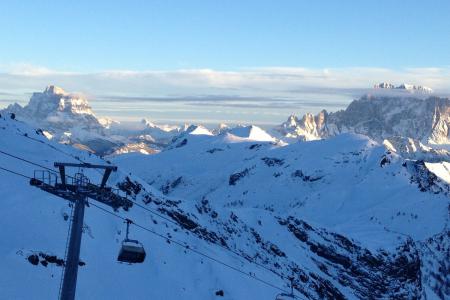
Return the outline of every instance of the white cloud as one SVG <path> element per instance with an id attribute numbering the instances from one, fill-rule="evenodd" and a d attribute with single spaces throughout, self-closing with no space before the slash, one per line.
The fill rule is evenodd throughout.
<path id="1" fill-rule="evenodd" d="M 224 110 L 230 115 L 238 112 L 242 114 L 265 114 L 275 111 L 281 115 L 310 111 L 314 112 L 324 108 L 335 110 L 345 107 L 350 101 L 368 92 L 375 83 L 386 81 L 396 84 L 407 83 L 429 86 L 439 94 L 450 95 L 450 67 L 436 68 L 408 68 L 396 70 L 392 69 L 359 67 L 345 68 L 328 68 L 320 69 L 285 67 L 271 67 L 221 71 L 209 69 L 185 69 L 168 71 L 156 70 L 141 71 L 125 70 L 110 70 L 92 73 L 84 73 L 57 71 L 42 67 L 25 64 L 0 66 L 0 103 L 8 103 L 4 100 L 19 100 L 23 103 L 28 100 L 31 92 L 43 90 L 49 83 L 63 87 L 67 91 L 86 94 L 97 111 L 103 110 L 105 116 L 112 112 L 118 116 L 119 112 L 109 110 L 108 101 L 124 110 L 128 109 L 130 114 L 145 106 L 147 112 L 157 114 L 155 105 L 161 110 L 174 110 L 174 106 L 165 106 L 178 103 L 185 113 L 191 114 L 191 118 L 199 117 L 194 111 L 209 109 L 203 117 L 214 112 L 221 118 Z M 171 118 L 168 113 L 160 118 Z M 149 110 L 149 103 L 156 103 Z M 182 117 L 181 111 L 177 118 Z M 146 116 L 143 112 L 139 117 Z"/>
<path id="2" fill-rule="evenodd" d="M 10 74 L 12 75 L 32 77 L 37 76 L 42 76 L 58 74 L 64 74 L 69 75 L 73 73 L 67 72 L 58 72 L 45 67 L 32 65 L 33 64 L 23 63 L 19 63 L 17 64 L 0 65 L 0 71 L 4 71 L 2 73 Z"/>
<path id="3" fill-rule="evenodd" d="M 410 68 L 397 70 L 378 68 L 337 68 L 315 69 L 276 67 L 245 69 L 234 71 L 219 71 L 208 69 L 193 69 L 166 71 L 153 70 L 147 71 L 116 70 L 93 73 L 85 73 L 63 72 L 26 64 L 18 64 L 12 66 L 0 68 L 0 88 L 2 92 L 12 93 L 26 89 L 30 91 L 40 90 L 48 84 L 57 84 L 69 90 L 83 92 L 97 96 L 106 94 L 113 95 L 146 96 L 191 96 L 209 94 L 227 94 L 245 96 L 294 97 L 301 91 L 318 93 L 322 89 L 323 93 L 328 93 L 330 89 L 336 94 L 340 89 L 346 93 L 354 88 L 357 92 L 361 89 L 370 88 L 373 84 L 383 81 L 393 82 L 394 84 L 407 83 L 429 86 L 437 91 L 450 92 L 450 68 Z"/>

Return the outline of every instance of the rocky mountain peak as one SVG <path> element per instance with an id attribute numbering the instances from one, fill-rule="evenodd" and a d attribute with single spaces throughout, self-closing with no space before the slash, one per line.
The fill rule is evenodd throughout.
<path id="1" fill-rule="evenodd" d="M 425 86 L 403 83 L 397 86 L 391 83 L 387 82 L 382 82 L 374 85 L 374 89 L 379 89 L 398 90 L 402 90 L 410 92 L 417 92 L 422 93 L 429 94 L 433 93 L 433 89 L 430 88 Z"/>
<path id="2" fill-rule="evenodd" d="M 42 92 L 34 92 L 28 104 L 24 108 L 24 110 L 34 117 L 41 118 L 46 118 L 51 115 L 59 113 L 64 113 L 70 115 L 94 115 L 92 109 L 87 100 L 87 99 L 80 95 L 66 93 L 62 88 L 50 85 Z"/>
<path id="3" fill-rule="evenodd" d="M 283 123 L 279 126 L 274 129 L 277 132 L 282 134 L 285 138 L 290 139 L 298 139 L 306 141 L 315 140 L 322 138 L 322 134 L 329 113 L 325 110 L 323 110 L 316 115 L 310 114 L 312 113 L 307 113 L 300 119 L 293 114 Z"/>
<path id="4" fill-rule="evenodd" d="M 205 127 L 201 125 L 191 125 L 187 128 L 186 133 L 186 134 L 195 135 L 213 135 L 212 132 Z"/>
<path id="5" fill-rule="evenodd" d="M 64 95 L 67 95 L 67 93 L 61 88 L 54 85 L 48 85 L 44 91 L 45 94 Z"/>
<path id="6" fill-rule="evenodd" d="M 81 95 L 68 93 L 61 88 L 54 85 L 48 85 L 43 92 L 37 92 L 33 93 L 28 104 L 23 107 L 17 103 L 10 105 L 3 111 L 15 113 L 18 118 L 37 127 L 43 128 L 55 136 L 65 136 L 65 132 L 75 133 L 75 127 L 77 131 L 87 131 L 85 135 L 91 131 L 96 134 L 101 134 L 105 127 L 94 114 L 86 98 Z"/>
<path id="7" fill-rule="evenodd" d="M 306 114 L 300 119 L 292 115 L 283 123 L 275 129 L 279 133 L 286 139 L 312 140 L 325 138 L 347 132 L 351 132 L 366 135 L 380 142 L 392 136 L 401 136 L 414 139 L 426 144 L 432 143 L 437 144 L 450 144 L 450 99 L 435 97 L 424 99 L 412 96 L 407 97 L 367 95 L 351 102 L 349 106 L 344 110 L 332 113 L 322 111 L 316 115 Z"/>

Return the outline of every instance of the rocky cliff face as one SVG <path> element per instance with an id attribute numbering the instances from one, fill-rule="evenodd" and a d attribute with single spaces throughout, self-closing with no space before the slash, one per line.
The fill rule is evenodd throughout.
<path id="1" fill-rule="evenodd" d="M 450 114 L 450 98 L 430 97 L 424 100 L 412 97 L 385 97 L 367 95 L 353 102 L 344 110 L 329 114 L 325 110 L 316 115 L 306 114 L 300 119 L 292 115 L 285 123 L 275 129 L 287 138 L 295 138 L 303 140 L 312 140 L 325 138 L 347 132 L 357 133 L 366 135 L 380 142 L 384 140 L 397 136 L 412 138 L 426 144 L 450 144 L 449 134 Z"/>
<path id="2" fill-rule="evenodd" d="M 33 94 L 28 104 L 23 107 L 17 104 L 9 105 L 5 111 L 14 113 L 31 123 L 44 127 L 46 129 L 55 131 L 57 130 L 68 131 L 76 127 L 86 129 L 100 133 L 103 127 L 92 111 L 91 107 L 86 99 L 80 95 L 72 94 L 66 92 L 61 88 L 51 85 L 46 88 L 43 92 L 37 92 Z"/>
<path id="3" fill-rule="evenodd" d="M 61 143 L 74 145 L 78 148 L 96 153 L 100 155 L 134 152 L 153 153 L 166 145 L 172 137 L 180 132 L 183 128 L 160 126 L 144 121 L 131 129 L 127 128 L 118 122 L 107 119 L 97 118 L 86 98 L 80 95 L 65 92 L 61 87 L 50 85 L 42 92 L 34 92 L 27 106 L 22 106 L 16 103 L 10 105 L 0 113 L 14 113 L 18 119 L 43 130 L 47 136 Z"/>
<path id="4" fill-rule="evenodd" d="M 289 138 L 299 139 L 307 141 L 315 140 L 320 139 L 324 137 L 328 137 L 327 128 L 325 128 L 329 113 L 325 110 L 322 110 L 320 113 L 314 116 L 313 114 L 309 113 L 305 114 L 300 120 L 295 115 L 291 115 L 286 122 L 282 124 L 277 128 L 274 129 L 281 133 L 284 137 Z"/>

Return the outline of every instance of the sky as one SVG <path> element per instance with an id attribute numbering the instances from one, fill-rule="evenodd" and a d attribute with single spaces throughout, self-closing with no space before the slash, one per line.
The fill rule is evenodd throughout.
<path id="1" fill-rule="evenodd" d="M 332 110 L 341 108 L 379 81 L 391 81 L 396 85 L 404 82 L 429 86 L 440 93 L 449 93 L 450 89 L 450 1 L 379 0 L 375 1 L 300 1 L 229 0 L 153 1 L 0 1 L 0 107 L 12 101 L 26 102 L 31 92 L 43 90 L 48 84 L 58 84 L 68 91 L 86 94 L 97 113 L 121 119 L 147 118 L 165 122 L 180 120 L 202 122 L 222 121 L 276 123 L 291 113 L 315 112 L 323 107 Z M 156 113 L 156 108 L 165 113 Z"/>

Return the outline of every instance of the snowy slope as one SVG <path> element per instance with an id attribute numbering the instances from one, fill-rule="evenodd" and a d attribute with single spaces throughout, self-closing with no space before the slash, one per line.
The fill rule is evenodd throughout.
<path id="1" fill-rule="evenodd" d="M 145 264 L 129 266 L 115 262 L 124 227 L 122 221 L 92 206 L 87 208 L 81 255 L 84 266 L 80 267 L 77 297 L 83 299 L 273 299 L 280 291 L 261 282 L 256 277 L 288 291 L 287 276 L 294 276 L 295 294 L 302 299 L 343 299 L 396 297 L 400 299 L 445 297 L 450 294 L 446 288 L 449 282 L 442 270 L 448 267 L 449 246 L 446 226 L 449 215 L 448 184 L 432 173 L 423 162 L 403 159 L 367 137 L 347 134 L 328 140 L 284 146 L 271 142 L 257 141 L 236 136 L 228 132 L 215 136 L 195 127 L 174 140 L 169 149 L 150 156 L 133 153 L 116 156 L 112 162 L 120 167 L 109 181 L 109 185 L 120 186 L 134 197 L 136 203 L 161 215 L 165 220 L 136 205 L 127 212 L 120 209 L 118 213 L 172 240 L 189 243 L 190 250 L 132 226 L 131 234 L 145 244 L 148 254 Z M 5 299 L 47 299 L 57 297 L 61 268 L 53 263 L 33 265 L 26 258 L 40 252 L 60 258 L 64 256 L 68 225 L 64 217 L 71 212 L 65 201 L 30 186 L 27 179 L 1 170 L 0 190 L 5 209 L 0 213 L 0 225 L 5 228 L 0 253 L 4 258 L 4 268 L 0 269 L 0 290 Z M 55 161 L 106 163 L 95 156 L 48 140 L 39 132 L 18 121 L 0 118 L 0 150 L 48 167 Z M 37 167 L 0 153 L 0 166 L 30 176 Z M 250 277 L 194 253 L 190 249 L 194 249 L 241 270 Z M 101 176 L 94 171 L 85 173 L 96 182 Z M 439 173 L 439 165 L 433 165 L 432 172 Z M 215 295 L 221 289 L 225 296 Z"/>
<path id="2" fill-rule="evenodd" d="M 84 232 L 80 259 L 86 264 L 79 269 L 77 299 L 216 299 L 216 291 L 225 290 L 225 299 L 244 299 L 254 297 L 260 299 L 270 299 L 277 291 L 245 276 L 240 275 L 230 269 L 192 253 L 186 249 L 169 243 L 165 240 L 133 227 L 131 231 L 132 237 L 140 240 L 147 248 L 147 260 L 141 265 L 127 265 L 116 262 L 120 242 L 124 237 L 122 220 L 114 218 L 92 206 L 86 209 Z M 0 225 L 4 228 L 0 245 L 0 255 L 4 258 L 0 274 L 0 299 L 55 299 L 58 294 L 61 271 L 61 267 L 53 263 L 33 265 L 27 259 L 30 255 L 42 253 L 64 258 L 68 224 L 64 217 L 70 214 L 70 209 L 66 201 L 29 186 L 28 179 L 0 170 L 0 189 L 3 208 L 0 219 Z M 106 163 L 94 156 L 65 145 L 61 145 L 47 140 L 33 129 L 19 122 L 0 118 L 0 150 L 49 167 L 56 161 L 77 162 L 76 158 L 93 163 Z M 212 246 L 187 233 L 181 228 L 158 218 L 137 207 L 133 207 L 129 212 L 119 211 L 118 213 L 175 240 L 188 242 L 191 246 L 234 266 L 239 267 L 244 266 L 246 271 L 260 273 L 260 276 L 282 287 L 282 280 L 266 271 L 262 272 L 218 247 Z M 0 155 L 0 166 L 30 176 L 37 167 L 5 155 Z M 112 175 L 109 185 L 125 181 L 126 174 L 119 172 Z M 100 180 L 100 175 L 95 172 L 85 172 L 93 179 Z M 143 189 L 154 190 L 143 183 Z"/>
<path id="3" fill-rule="evenodd" d="M 421 284 L 426 284 L 427 273 L 436 272 L 442 283 L 429 283 L 429 297 L 433 297 L 433 289 L 440 293 L 449 282 L 441 271 L 422 269 L 423 276 L 418 274 L 421 258 L 448 266 L 449 262 L 445 255 L 448 248 L 440 248 L 444 256 L 422 257 L 422 247 L 428 247 L 428 238 L 442 234 L 446 237 L 446 226 L 449 216 L 448 186 L 431 172 L 419 161 L 404 160 L 384 147 L 362 136 L 342 135 L 332 139 L 279 147 L 271 143 L 231 139 L 227 133 L 217 136 L 191 136 L 175 147 L 152 156 L 133 154 L 116 157 L 114 162 L 138 175 L 166 195 L 182 199 L 189 199 L 190 205 L 195 206 L 200 213 L 209 212 L 212 218 L 232 213 L 248 225 L 257 228 L 260 235 L 276 244 L 288 258 L 287 265 L 298 264 L 300 269 L 328 281 L 325 287 L 315 289 L 316 296 L 309 294 L 319 282 L 310 283 L 311 277 L 306 278 L 299 290 L 312 299 L 327 297 L 318 291 L 323 289 L 332 294 L 331 298 L 348 297 L 366 297 L 371 290 L 374 297 L 386 297 L 394 294 L 383 294 L 383 288 L 376 289 L 376 278 L 368 286 L 359 281 L 361 274 L 374 272 L 369 265 L 359 260 L 367 251 L 376 257 L 389 253 L 395 256 L 407 255 L 416 268 L 411 280 L 416 282 L 409 285 L 397 278 L 401 283 L 395 293 L 400 298 L 420 297 L 425 291 Z M 364 270 L 346 274 L 340 267 L 349 268 L 349 264 Z M 327 236 L 341 236 L 348 244 Z M 340 276 L 350 276 L 347 282 L 339 282 Z M 344 294 L 333 293 L 333 286 Z M 294 226 L 303 224 L 303 231 Z M 292 240 L 289 232 L 293 233 L 296 239 Z M 396 262 L 385 262 L 388 267 Z M 348 250 L 345 245 L 358 249 Z M 331 244 L 323 250 L 323 244 Z M 402 248 L 407 247 L 413 254 Z"/>
<path id="4" fill-rule="evenodd" d="M 271 136 L 266 132 L 264 130 L 257 126 L 252 125 L 250 126 L 238 126 L 227 131 L 230 134 L 236 137 L 252 141 L 273 142 L 275 142 L 275 138 Z"/>

